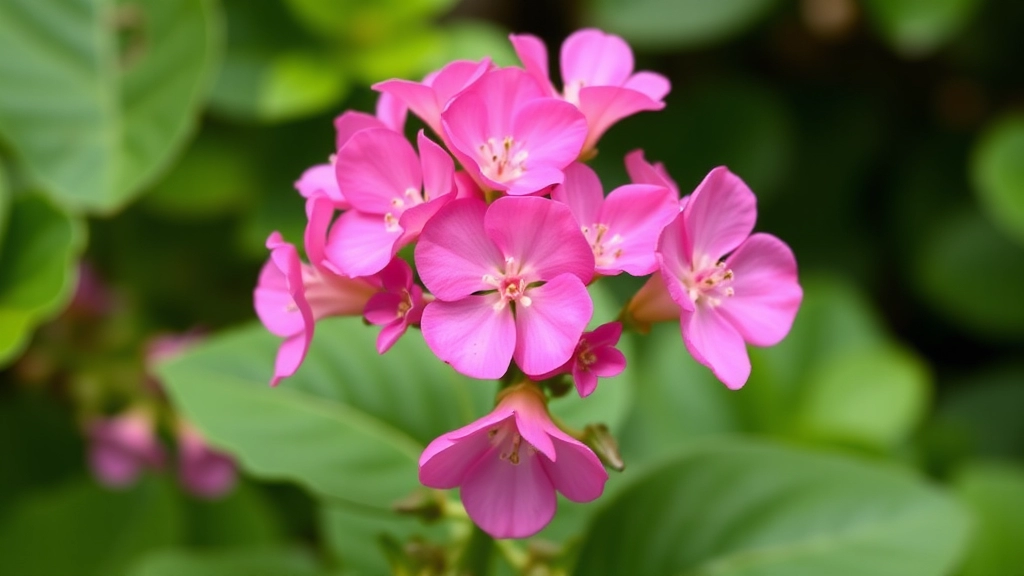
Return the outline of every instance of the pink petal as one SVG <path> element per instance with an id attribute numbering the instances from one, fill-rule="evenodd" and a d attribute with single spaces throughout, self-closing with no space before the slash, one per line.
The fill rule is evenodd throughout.
<path id="1" fill-rule="evenodd" d="M 398 340 L 406 332 L 409 325 L 402 319 L 393 322 L 383 327 L 377 338 L 376 345 L 378 353 L 382 355 L 388 351 Z"/>
<path id="2" fill-rule="evenodd" d="M 354 210 L 342 214 L 335 222 L 330 231 L 325 249 L 326 258 L 331 265 L 345 275 L 352 277 L 368 276 L 380 272 L 391 260 L 395 251 L 395 243 L 401 237 L 402 229 L 387 230 L 382 216 L 365 214 Z"/>
<path id="3" fill-rule="evenodd" d="M 562 183 L 564 179 L 564 174 L 561 169 L 542 165 L 532 167 L 525 171 L 520 177 L 505 183 L 496 182 L 484 176 L 484 183 L 494 190 L 504 190 L 508 196 L 527 196 L 532 195 L 536 196 L 543 195 L 545 189 Z"/>
<path id="4" fill-rule="evenodd" d="M 596 222 L 608 224 L 609 232 L 606 236 L 621 235 L 624 241 L 617 247 L 623 252 L 606 271 L 598 269 L 602 273 L 624 271 L 635 276 L 645 276 L 654 272 L 659 267 L 655 253 L 660 235 L 665 226 L 678 215 L 678 203 L 672 192 L 665 187 L 640 184 L 632 184 L 619 187 L 611 192 L 606 199 Z"/>
<path id="5" fill-rule="evenodd" d="M 484 99 L 473 91 L 461 95 L 450 104 L 441 117 L 443 132 L 446 141 L 450 142 L 452 151 L 460 161 L 465 168 L 479 175 L 480 169 L 479 163 L 481 159 L 478 147 L 492 137 L 488 127 L 489 120 L 487 104 Z"/>
<path id="6" fill-rule="evenodd" d="M 555 428 L 551 433 L 554 438 L 554 446 L 558 457 L 553 461 L 547 461 L 542 458 L 539 459 L 556 490 L 573 502 L 589 502 L 601 496 L 608 477 L 607 471 L 593 451 L 574 438 Z"/>
<path id="7" fill-rule="evenodd" d="M 274 374 L 270 382 L 270 386 L 277 386 L 281 380 L 294 375 L 302 363 L 311 343 L 313 332 L 311 328 L 285 339 L 280 346 L 275 359 Z M 310 315 L 309 320 L 311 327 L 313 319 Z"/>
<path id="8" fill-rule="evenodd" d="M 649 184 L 665 186 L 671 190 L 676 198 L 679 196 L 679 190 L 675 181 L 669 176 L 662 163 L 651 164 L 645 160 L 643 151 L 638 149 L 628 153 L 625 159 L 625 165 L 630 178 L 633 183 L 642 184 Z"/>
<path id="9" fill-rule="evenodd" d="M 403 104 L 426 124 L 436 132 L 440 132 L 440 117 L 441 109 L 438 103 L 435 91 L 431 86 L 422 83 L 400 79 L 392 79 L 372 85 L 373 89 L 383 94 L 387 94 Z"/>
<path id="10" fill-rule="evenodd" d="M 585 338 L 592 348 L 610 346 L 614 346 L 619 342 L 623 329 L 621 322 L 609 322 L 599 326 L 592 331 L 585 334 Z"/>
<path id="11" fill-rule="evenodd" d="M 417 134 L 417 140 L 422 170 L 424 196 L 429 199 L 435 199 L 440 196 L 452 193 L 455 189 L 454 176 L 454 163 L 450 155 L 442 148 L 425 136 L 422 130 Z"/>
<path id="12" fill-rule="evenodd" d="M 506 395 L 499 404 L 503 408 L 508 407 L 512 409 L 515 414 L 515 426 L 524 441 L 549 459 L 554 459 L 556 455 L 554 446 L 549 435 L 550 430 L 556 428 L 552 422 L 545 403 L 545 398 L 538 388 L 531 386 L 514 391 Z"/>
<path id="13" fill-rule="evenodd" d="M 411 145 L 403 136 L 388 129 L 367 129 L 354 134 L 338 153 L 335 164 L 339 188 L 354 209 L 371 214 L 384 214 L 398 211 L 391 203 L 396 198 L 403 199 L 407 190 L 414 190 L 418 195 L 422 184 L 420 161 Z"/>
<path id="14" fill-rule="evenodd" d="M 305 171 L 295 183 L 295 187 L 304 198 L 309 198 L 317 196 L 322 196 L 331 200 L 336 208 L 343 210 L 351 207 L 338 188 L 334 165 L 330 164 L 322 164 L 313 166 Z"/>
<path id="15" fill-rule="evenodd" d="M 383 288 L 388 291 L 395 292 L 412 287 L 413 279 L 412 269 L 406 261 L 399 258 L 395 258 L 378 274 Z"/>
<path id="16" fill-rule="evenodd" d="M 665 279 L 660 271 L 656 271 L 633 297 L 627 305 L 628 317 L 642 325 L 652 323 L 679 319 L 682 311 L 680 307 L 672 298 L 667 288 Z"/>
<path id="17" fill-rule="evenodd" d="M 550 95 L 554 95 L 556 92 L 550 80 L 547 51 L 543 41 L 533 35 L 525 34 L 510 34 L 509 39 L 515 51 L 526 71 L 542 85 L 548 87 Z"/>
<path id="18" fill-rule="evenodd" d="M 441 360 L 450 364 L 459 372 L 474 378 L 485 379 L 498 379 L 507 371 L 516 343 L 516 326 L 509 308 L 495 309 L 494 304 L 499 301 L 497 295 L 470 296 L 454 302 L 436 300 L 426 306 L 421 322 L 423 336 L 428 346 Z"/>
<path id="19" fill-rule="evenodd" d="M 456 198 L 470 198 L 483 199 L 483 193 L 478 184 L 468 172 L 464 171 L 457 171 L 454 178 L 456 189 Z"/>
<path id="20" fill-rule="evenodd" d="M 590 371 L 600 378 L 610 378 L 618 375 L 623 372 L 626 367 L 627 361 L 625 355 L 619 350 L 611 346 L 607 346 L 593 350 L 597 360 L 590 367 Z"/>
<path id="21" fill-rule="evenodd" d="M 640 71 L 630 77 L 623 85 L 623 87 L 635 90 L 645 95 L 652 100 L 658 102 L 662 101 L 671 89 L 670 81 L 663 75 L 647 71 Z"/>
<path id="22" fill-rule="evenodd" d="M 479 459 L 489 452 L 492 448 L 488 431 L 499 424 L 501 420 L 506 420 L 513 415 L 506 411 L 498 422 L 494 422 L 492 418 L 478 420 L 458 430 L 438 437 L 427 446 L 419 459 L 419 481 L 426 486 L 438 489 L 452 489 L 462 484 L 466 473 Z"/>
<path id="23" fill-rule="evenodd" d="M 381 93 L 377 101 L 375 109 L 375 114 L 386 127 L 398 133 L 403 133 L 408 111 L 408 107 L 400 100 L 391 94 L 387 93 Z"/>
<path id="24" fill-rule="evenodd" d="M 355 133 L 367 129 L 394 129 L 387 125 L 378 118 L 374 116 L 361 112 L 355 111 L 347 111 L 336 118 L 334 122 L 336 134 L 336 145 L 335 150 L 340 150 Z"/>
<path id="25" fill-rule="evenodd" d="M 583 149 L 588 150 L 593 148 L 605 131 L 617 122 L 622 119 L 642 111 L 655 111 L 663 108 L 665 103 L 653 100 L 646 95 L 631 89 L 614 86 L 589 86 L 581 89 L 579 95 L 579 108 L 586 118 L 589 130 Z"/>
<path id="26" fill-rule="evenodd" d="M 497 275 L 504 265 L 504 257 L 485 232 L 484 221 L 487 206 L 483 201 L 472 198 L 452 200 L 432 217 L 424 227 L 415 251 L 416 268 L 423 282 L 431 293 L 443 300 L 458 300 L 475 292 L 495 288 L 483 282 L 483 275 Z"/>
<path id="27" fill-rule="evenodd" d="M 462 501 L 469 516 L 480 528 L 495 538 L 522 538 L 530 536 L 541 530 L 553 517 L 556 507 L 555 490 L 540 461 L 544 457 L 537 454 L 528 455 L 526 450 L 521 451 L 519 463 L 514 465 L 507 460 L 499 458 L 499 448 L 493 448 L 487 453 L 468 471 L 460 492 Z"/>
<path id="28" fill-rule="evenodd" d="M 274 335 L 284 337 L 293 335 L 303 330 L 304 326 L 302 316 L 297 312 L 284 275 L 272 259 L 268 259 L 261 271 L 256 289 L 254 291 L 254 307 L 258 317 L 265 327 Z"/>
<path id="29" fill-rule="evenodd" d="M 491 61 L 488 57 L 478 62 L 462 60 L 454 61 L 448 64 L 436 73 L 428 77 L 427 81 L 431 86 L 435 93 L 439 108 L 442 112 L 452 99 L 477 82 L 491 68 Z"/>
<path id="30" fill-rule="evenodd" d="M 143 466 L 136 456 L 114 446 L 98 445 L 91 448 L 88 453 L 89 466 L 93 474 L 100 483 L 111 488 L 118 488 L 130 486 L 135 482 L 143 470 Z"/>
<path id="31" fill-rule="evenodd" d="M 572 34 L 566 39 L 561 48 L 560 58 L 562 78 L 566 85 L 575 82 L 582 82 L 584 86 L 620 86 L 627 80 L 634 68 L 633 54 L 629 46 L 622 38 L 594 29 L 583 29 Z"/>
<path id="32" fill-rule="evenodd" d="M 756 198 L 753 193 L 741 179 L 724 167 L 718 167 L 710 171 L 693 193 L 682 214 L 691 249 L 690 253 L 694 259 L 705 259 L 707 262 L 696 262 L 697 265 L 712 265 L 741 244 L 750 235 L 756 220 Z"/>
<path id="33" fill-rule="evenodd" d="M 505 257 L 512 257 L 521 267 L 522 275 L 534 280 L 549 280 L 562 273 L 573 274 L 585 284 L 593 277 L 594 263 L 593 253 L 568 207 L 562 204 L 538 197 L 503 197 L 493 202 L 487 211 L 484 223 L 485 232 Z"/>
<path id="34" fill-rule="evenodd" d="M 682 335 L 687 348 L 695 360 L 711 369 L 715 376 L 730 389 L 739 389 L 744 385 L 749 376 L 751 369 L 750 362 L 742 336 L 718 310 L 705 305 L 696 306 L 693 312 L 683 311 L 681 318 Z"/>
<path id="35" fill-rule="evenodd" d="M 178 435 L 179 480 L 187 491 L 196 496 L 209 499 L 221 497 L 231 491 L 237 480 L 237 471 L 233 460 L 228 456 L 209 447 L 197 432 L 187 431 Z"/>
<path id="36" fill-rule="evenodd" d="M 683 215 L 681 212 L 665 227 L 660 235 L 656 254 L 660 265 L 660 271 L 669 294 L 674 302 L 684 310 L 693 310 L 693 302 L 682 279 L 689 277 L 693 264 L 691 258 L 692 250 L 688 244 L 689 240 Z"/>
<path id="37" fill-rule="evenodd" d="M 364 309 L 363 314 L 366 321 L 372 324 L 380 326 L 390 324 L 399 318 L 398 313 L 398 306 L 403 300 L 402 295 L 392 292 L 382 292 L 373 295 L 368 301 Z"/>
<path id="38" fill-rule="evenodd" d="M 307 224 L 304 234 L 304 243 L 307 256 L 313 266 L 320 268 L 325 260 L 325 247 L 328 229 L 333 219 L 335 208 L 334 204 L 325 198 L 312 197 L 306 202 Z"/>
<path id="39" fill-rule="evenodd" d="M 544 374 L 561 366 L 573 355 L 580 338 L 593 313 L 593 303 L 583 283 L 576 277 L 570 274 L 561 274 L 543 285 L 526 291 L 532 302 L 529 306 L 517 305 L 515 322 L 517 331 L 514 356 L 519 367 L 528 375 Z"/>
<path id="40" fill-rule="evenodd" d="M 442 208 L 455 198 L 455 194 L 445 194 L 428 202 L 414 206 L 405 210 L 398 221 L 403 232 L 396 244 L 396 250 L 409 244 L 418 238 L 427 222 Z"/>
<path id="41" fill-rule="evenodd" d="M 594 392 L 598 384 L 598 378 L 595 373 L 588 369 L 583 369 L 580 364 L 574 362 L 571 371 L 574 384 L 580 397 L 585 398 Z"/>
<path id="42" fill-rule="evenodd" d="M 564 169 L 565 179 L 561 185 L 555 187 L 551 194 L 552 199 L 565 204 L 569 207 L 579 226 L 590 226 L 595 223 L 599 222 L 598 215 L 605 198 L 601 182 L 594 170 L 581 162 L 574 162 Z"/>
<path id="43" fill-rule="evenodd" d="M 797 267 L 795 257 L 787 245 L 776 237 L 766 234 L 753 234 L 726 261 L 726 266 L 734 272 L 733 288 L 735 295 L 723 301 L 718 311 L 733 324 L 747 342 L 760 346 L 770 346 L 776 344 L 784 338 L 791 328 L 802 299 L 802 290 L 797 281 Z"/>
<path id="44" fill-rule="evenodd" d="M 532 167 L 539 165 L 552 167 L 562 170 L 578 157 L 588 133 L 588 121 L 576 106 L 554 98 L 540 98 L 525 103 L 517 108 L 512 123 L 510 133 L 517 142 L 521 140 L 529 153 L 527 173 Z"/>

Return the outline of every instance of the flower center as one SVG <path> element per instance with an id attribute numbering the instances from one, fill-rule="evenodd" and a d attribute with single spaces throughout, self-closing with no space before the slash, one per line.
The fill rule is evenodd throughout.
<path id="1" fill-rule="evenodd" d="M 519 178 L 526 170 L 526 162 L 528 153 L 521 141 L 517 143 L 511 136 L 507 136 L 499 142 L 496 138 L 490 138 L 478 147 L 481 160 L 480 165 L 482 174 L 494 182 L 505 182 Z"/>
<path id="2" fill-rule="evenodd" d="M 731 269 L 727 269 L 724 261 L 720 261 L 713 266 L 705 266 L 699 269 L 694 269 L 690 278 L 684 280 L 689 296 L 694 303 L 698 304 L 702 303 L 712 307 L 719 306 L 724 299 L 734 295 L 734 290 L 731 286 L 734 280 L 734 274 Z"/>
<path id="3" fill-rule="evenodd" d="M 586 339 L 581 339 L 577 347 L 577 364 L 580 369 L 586 371 L 598 360 L 596 356 Z"/>
<path id="4" fill-rule="evenodd" d="M 499 459 L 506 460 L 513 465 L 518 465 L 521 460 L 521 456 L 520 451 L 523 446 L 522 437 L 514 425 L 508 424 L 504 424 L 489 430 L 488 435 L 492 446 L 499 447 Z M 530 456 L 536 453 L 536 449 L 532 447 L 529 443 L 525 443 L 526 456 Z"/>
<path id="5" fill-rule="evenodd" d="M 389 232 L 393 232 L 400 231 L 399 218 L 406 209 L 428 202 L 429 198 L 427 193 L 413 188 L 407 188 L 402 196 L 396 196 L 391 199 L 390 204 L 392 210 L 384 214 L 384 219 L 385 229 Z"/>
<path id="6" fill-rule="evenodd" d="M 518 264 L 513 257 L 507 257 L 506 261 L 505 272 L 499 276 L 488 274 L 484 275 L 482 279 L 484 283 L 495 287 L 500 297 L 499 301 L 494 304 L 494 309 L 498 312 L 513 302 L 526 307 L 532 305 L 532 299 L 526 294 L 529 283 L 526 278 L 521 276 Z"/>
<path id="7" fill-rule="evenodd" d="M 595 262 L 597 267 L 610 267 L 623 253 L 623 249 L 620 247 L 624 240 L 620 234 L 616 233 L 608 237 L 608 233 L 609 229 L 608 225 L 601 223 L 595 223 L 590 226 L 584 226 L 580 228 L 590 243 L 595 257 Z"/>

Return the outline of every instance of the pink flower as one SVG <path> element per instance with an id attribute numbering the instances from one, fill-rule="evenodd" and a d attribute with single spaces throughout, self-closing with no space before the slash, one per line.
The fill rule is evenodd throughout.
<path id="1" fill-rule="evenodd" d="M 472 198 L 455 200 L 443 208 L 425 227 L 415 253 L 416 266 L 425 285 L 436 298 L 424 311 L 421 325 L 425 340 L 433 352 L 463 374 L 482 379 L 498 378 L 505 373 L 512 358 L 527 375 L 542 374 L 561 366 L 571 356 L 594 308 L 585 286 L 594 273 L 594 256 L 567 206 L 540 197 L 503 197 L 489 205 Z"/>
<path id="2" fill-rule="evenodd" d="M 531 383 L 507 389 L 495 409 L 488 415 L 464 427 L 437 438 L 424 450 L 419 462 L 419 479 L 425 486 L 440 489 L 459 487 L 462 501 L 468 514 L 481 529 L 496 538 L 521 538 L 533 535 L 551 521 L 556 509 L 556 490 L 575 503 L 592 501 L 601 495 L 608 476 L 597 456 L 587 447 L 558 428 L 549 418 L 542 392 Z"/>
<path id="3" fill-rule="evenodd" d="M 387 129 L 365 129 L 354 134 L 339 152 L 335 163 L 338 186 L 353 208 L 340 216 L 331 229 L 326 248 L 326 256 L 335 269 L 351 277 L 367 276 L 377 273 L 387 265 L 400 248 L 414 241 L 427 221 L 447 202 L 455 198 L 454 164 L 447 152 L 427 138 L 421 130 L 418 136 L 419 156 L 403 136 Z"/>
<path id="4" fill-rule="evenodd" d="M 440 70 L 430 73 L 420 82 L 397 79 L 388 80 L 374 85 L 374 89 L 386 95 L 405 105 L 438 135 L 442 135 L 441 115 L 450 101 L 481 77 L 491 66 L 491 61 L 486 58 L 479 62 L 465 61 L 453 61 Z"/>
<path id="5" fill-rule="evenodd" d="M 626 155 L 625 160 L 626 169 L 631 181 L 637 184 L 650 184 L 663 186 L 671 190 L 675 198 L 679 198 L 679 187 L 660 162 L 652 164 L 646 161 L 643 151 L 638 149 L 633 151 Z M 679 211 L 683 208 L 689 196 L 680 199 Z"/>
<path id="6" fill-rule="evenodd" d="M 294 374 L 302 363 L 312 339 L 316 320 L 327 316 L 361 314 L 366 303 L 378 288 L 371 280 L 359 278 L 353 279 L 335 275 L 322 268 L 303 264 L 294 246 L 283 241 L 279 233 L 273 232 L 267 240 L 267 246 L 271 251 L 271 258 L 263 267 L 254 295 L 254 303 L 257 314 L 270 332 L 285 339 L 278 351 L 271 385 L 276 386 L 280 380 Z M 324 212 L 311 207 L 310 224 L 322 226 Z M 312 257 L 323 249 L 313 239 L 312 244 L 307 243 L 307 253 Z M 311 199 L 309 206 L 324 206 L 325 199 Z"/>
<path id="7" fill-rule="evenodd" d="M 558 374 L 568 373 L 572 375 L 575 386 L 581 397 L 587 397 L 595 391 L 598 383 L 598 378 L 609 378 L 619 375 L 626 367 L 626 359 L 623 353 L 616 348 L 622 333 L 622 325 L 616 321 L 601 325 L 593 331 L 584 333 L 577 344 L 574 354 L 563 366 L 552 372 L 539 377 L 538 379 L 549 378 Z"/>
<path id="8" fill-rule="evenodd" d="M 635 276 L 649 275 L 658 268 L 655 250 L 661 230 L 678 214 L 677 197 L 667 188 L 658 185 L 632 184 L 619 187 L 605 197 L 600 180 L 592 169 L 581 163 L 574 163 L 565 170 L 565 182 L 553 189 L 552 199 L 568 205 L 592 248 L 595 257 L 597 274 L 616 275 L 624 271 Z"/>
<path id="9" fill-rule="evenodd" d="M 178 431 L 178 477 L 183 487 L 192 494 L 201 498 L 212 499 L 222 497 L 231 491 L 237 480 L 237 472 L 235 464 L 231 457 L 210 447 L 206 442 L 198 430 L 187 424 L 182 424 Z"/>
<path id="10" fill-rule="evenodd" d="M 532 194 L 546 187 L 563 181 L 563 169 L 578 157 L 587 133 L 586 119 L 575 107 L 557 99 L 548 97 L 543 87 L 520 69 L 508 68 L 488 72 L 452 101 L 441 115 L 444 132 L 453 152 L 463 165 L 484 186 L 513 195 Z"/>
<path id="11" fill-rule="evenodd" d="M 724 384 L 733 389 L 741 388 L 749 377 L 750 363 L 744 342 L 760 346 L 777 344 L 789 332 L 802 298 L 802 290 L 797 281 L 796 261 L 789 247 L 776 237 L 761 233 L 751 235 L 756 219 L 756 198 L 745 183 L 723 166 L 712 170 L 694 192 L 685 208 L 662 233 L 658 249 L 661 272 L 671 298 L 680 306 L 682 333 L 686 346 L 695 359 L 711 369 Z"/>
<path id="12" fill-rule="evenodd" d="M 414 284 L 412 270 L 404 260 L 396 258 L 378 274 L 382 284 L 382 290 L 370 298 L 364 310 L 364 319 L 372 324 L 383 326 L 377 340 L 377 349 L 379 354 L 384 354 L 406 331 L 409 326 L 419 325 L 426 302 L 422 289 Z"/>
<path id="13" fill-rule="evenodd" d="M 594 29 L 582 29 L 567 37 L 561 48 L 560 58 L 563 87 L 562 97 L 577 106 L 586 117 L 589 128 L 583 151 L 591 150 L 606 130 L 621 119 L 641 111 L 663 109 L 663 100 L 670 90 L 670 83 L 664 76 L 648 71 L 633 72 L 634 61 L 631 49 L 622 38 Z M 526 70 L 552 93 L 556 93 L 549 76 L 547 51 L 542 41 L 532 35 L 511 35 L 510 40 Z"/>
<path id="14" fill-rule="evenodd" d="M 164 451 L 154 431 L 154 424 L 151 417 L 143 411 L 131 411 L 109 418 L 93 420 L 87 424 L 86 431 L 89 445 L 88 452 L 88 459 L 91 470 L 99 482 L 109 487 L 118 488 L 131 486 L 145 468 L 155 469 L 161 467 L 164 460 Z"/>

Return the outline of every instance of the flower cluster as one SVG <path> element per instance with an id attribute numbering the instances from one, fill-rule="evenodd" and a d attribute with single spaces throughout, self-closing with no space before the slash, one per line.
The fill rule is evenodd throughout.
<path id="1" fill-rule="evenodd" d="M 631 182 L 606 193 L 598 176 L 587 164 L 606 129 L 625 116 L 663 108 L 670 82 L 656 72 L 634 72 L 632 51 L 622 39 L 590 28 L 571 35 L 561 47 L 561 91 L 550 81 L 544 44 L 528 34 L 510 37 L 524 67 L 499 67 L 488 61 L 454 61 L 419 82 L 395 79 L 374 86 L 381 93 L 376 116 L 349 110 L 336 119 L 336 150 L 329 163 L 309 168 L 295 185 L 305 199 L 308 222 L 303 241 L 308 263 L 275 232 L 266 243 L 271 253 L 254 294 L 256 311 L 268 330 L 283 338 L 271 385 L 297 372 L 320 318 L 356 314 L 381 327 L 376 349 L 383 355 L 410 327 L 417 327 L 436 356 L 467 377 L 502 380 L 496 407 L 489 415 L 434 440 L 420 457 L 420 482 L 438 490 L 459 487 L 467 514 L 494 537 L 527 537 L 544 527 L 555 514 L 555 492 L 582 503 L 601 496 L 607 476 L 600 459 L 581 439 L 556 424 L 546 407 L 559 379 L 570 377 L 582 398 L 625 368 L 626 358 L 616 347 L 624 327 L 641 328 L 651 321 L 679 320 L 687 350 L 730 388 L 741 388 L 751 371 L 745 344 L 773 345 L 790 329 L 802 296 L 792 252 L 776 237 L 752 233 L 756 216 L 755 196 L 741 179 L 723 167 L 713 169 L 693 193 L 684 198 L 661 164 L 649 164 L 639 150 L 626 157 Z M 601 277 L 622 274 L 651 277 L 618 318 L 587 332 L 594 310 L 587 286 Z M 419 130 L 414 147 L 405 137 L 404 126 L 410 110 L 429 130 Z M 413 244 L 411 265 L 399 252 Z"/>

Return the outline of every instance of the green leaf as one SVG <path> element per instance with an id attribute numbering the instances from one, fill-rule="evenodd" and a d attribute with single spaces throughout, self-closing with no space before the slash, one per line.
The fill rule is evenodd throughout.
<path id="1" fill-rule="evenodd" d="M 761 19 L 776 5 L 776 0 L 719 0 L 712 2 L 701 0 L 593 0 L 589 18 L 597 27 L 622 36 L 636 47 L 656 49 L 672 49 L 696 47 L 722 41 L 743 32 Z"/>
<path id="2" fill-rule="evenodd" d="M 8 56 L 0 60 L 0 132 L 9 141 L 33 178 L 61 204 L 76 210 L 108 212 L 116 210 L 149 183 L 169 163 L 194 127 L 218 40 L 212 2 L 208 0 L 87 0 L 63 3 L 56 0 L 13 0 L 0 3 L 0 53 Z"/>
<path id="3" fill-rule="evenodd" d="M 0 267 L 4 272 L 0 277 L 0 365 L 19 354 L 34 327 L 60 310 L 70 297 L 75 280 L 75 259 L 83 243 L 83 232 L 80 222 L 51 206 L 49 202 L 38 196 L 26 195 L 12 201 L 10 221 L 0 252 Z"/>
<path id="4" fill-rule="evenodd" d="M 287 0 L 286 4 L 296 18 L 308 29 L 335 41 L 341 36 L 364 42 L 381 41 L 387 37 L 400 34 L 403 26 L 420 24 L 447 11 L 455 4 L 455 0 L 375 0 L 371 2 L 360 0 Z"/>
<path id="5" fill-rule="evenodd" d="M 341 568 L 343 574 L 384 574 L 392 572 L 385 551 L 383 539 L 388 538 L 400 544 L 415 542 L 421 544 L 444 545 L 450 538 L 448 523 L 425 524 L 417 518 L 388 511 L 366 510 L 355 506 L 329 505 L 322 508 L 320 516 L 321 533 L 328 549 Z"/>
<path id="6" fill-rule="evenodd" d="M 6 237 L 6 231 L 8 226 L 9 216 L 11 209 L 12 196 L 11 191 L 8 185 L 3 163 L 0 161 L 0 254 Z"/>
<path id="7" fill-rule="evenodd" d="M 992 225 L 975 210 L 965 209 L 956 212 L 937 224 L 922 244 L 921 252 L 915 260 L 916 269 L 913 275 L 918 290 L 936 309 L 949 319 L 979 335 L 992 338 L 1019 339 L 1024 336 L 1024 306 L 1020 306 L 1020 295 L 1024 293 L 1024 266 L 1014 264 L 1024 262 L 1024 247 L 1014 243 L 994 229 Z M 984 278 L 974 294 L 964 294 L 964 280 L 974 278 Z"/>
<path id="8" fill-rule="evenodd" d="M 994 223 L 1002 230 L 1020 243 L 1024 243 L 1024 114 L 1001 118 L 987 128 L 976 144 L 972 160 L 972 177 L 974 190 L 978 195 L 980 203 Z"/>
<path id="9" fill-rule="evenodd" d="M 891 45 L 904 55 L 912 57 L 921 56 L 934 51 L 952 39 L 965 28 L 981 4 L 983 0 L 867 0 L 866 7 L 869 15 Z"/>
<path id="10" fill-rule="evenodd" d="M 488 412 L 492 401 L 493 385 L 464 378 L 437 360 L 414 331 L 407 335 L 384 358 L 377 355 L 373 344 L 377 331 L 354 318 L 318 321 L 314 342 L 300 372 L 273 390 L 267 385 L 279 340 L 257 325 L 222 336 L 159 369 L 175 404 L 211 441 L 237 456 L 244 468 L 261 477 L 296 480 L 316 493 L 384 509 L 418 487 L 416 462 L 424 445 L 434 438 Z"/>
<path id="11" fill-rule="evenodd" d="M 975 522 L 973 538 L 960 576 L 1024 576 L 1024 549 L 1020 545 L 1020 538 L 1024 531 L 1024 469 L 1019 465 L 986 463 L 977 463 L 967 467 L 960 472 L 954 482 L 955 491 L 974 514 Z"/>
<path id="12" fill-rule="evenodd" d="M 949 573 L 958 559 L 967 537 L 968 521 L 960 507 L 940 492 L 904 472 L 830 455 L 735 441 L 714 443 L 690 449 L 626 488 L 601 511 L 584 541 L 575 573 L 782 576 L 822 575 L 837 576 L 939 576 Z"/>
<path id="13" fill-rule="evenodd" d="M 105 576 L 122 572 L 138 556 L 146 552 L 177 544 L 181 535 L 181 522 L 174 491 L 165 479 L 148 478 L 127 492 L 113 492 L 96 485 L 94 481 L 85 479 L 35 494 L 22 500 L 0 528 L 0 573 L 24 576 L 49 576 L 57 574 L 94 575 Z"/>
<path id="14" fill-rule="evenodd" d="M 1024 405 L 1024 365 L 1012 365 L 975 371 L 948 384 L 947 389 L 932 421 L 932 440 L 940 444 L 938 448 L 944 452 L 944 459 L 953 462 L 967 458 L 1024 459 L 1024 420 L 1020 416 L 1020 407 Z"/>
<path id="15" fill-rule="evenodd" d="M 228 494 L 217 500 L 189 499 L 185 507 L 186 512 L 188 545 L 207 547 L 253 547 L 275 544 L 281 541 L 283 537 L 281 522 L 259 490 L 249 483 L 242 481 Z"/>
<path id="16" fill-rule="evenodd" d="M 819 363 L 810 378 L 796 417 L 796 427 L 807 436 L 879 447 L 893 446 L 908 436 L 922 420 L 930 395 L 930 374 L 922 360 L 908 351 L 894 347 L 880 347 L 844 355 L 831 362 Z"/>
<path id="17" fill-rule="evenodd" d="M 133 565 L 132 569 L 128 572 L 129 576 L 315 576 L 325 573 L 318 564 L 313 554 L 302 548 L 234 548 L 202 551 L 188 550 L 169 550 L 152 553 Z"/>

